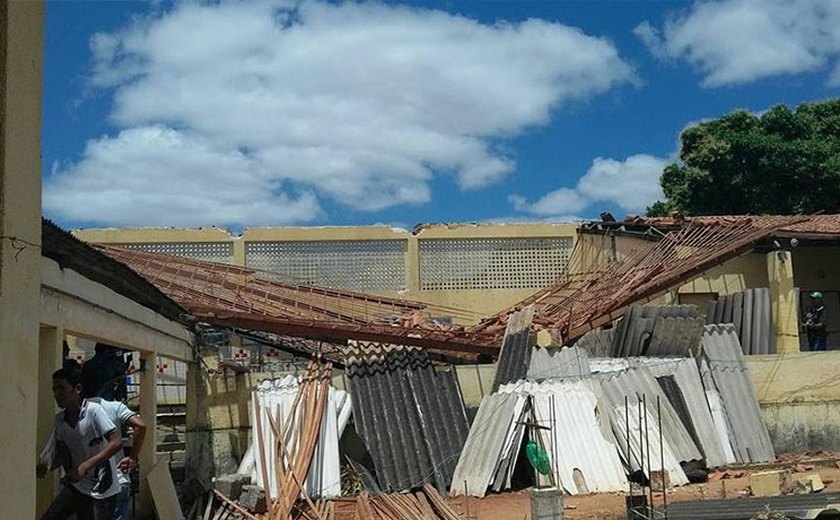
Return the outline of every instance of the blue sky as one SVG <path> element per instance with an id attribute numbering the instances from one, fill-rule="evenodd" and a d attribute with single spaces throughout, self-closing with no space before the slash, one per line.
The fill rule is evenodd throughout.
<path id="1" fill-rule="evenodd" d="M 832 1 L 726 0 L 712 2 L 596 1 L 343 2 L 260 0 L 256 2 L 189 3 L 64 1 L 47 3 L 43 120 L 44 213 L 67 227 L 134 226 L 222 226 L 391 224 L 409 227 L 422 222 L 519 221 L 591 218 L 606 210 L 618 216 L 641 211 L 659 196 L 657 180 L 663 164 L 676 158 L 679 132 L 690 123 L 741 108 L 758 112 L 780 102 L 791 106 L 840 94 L 840 3 Z"/>

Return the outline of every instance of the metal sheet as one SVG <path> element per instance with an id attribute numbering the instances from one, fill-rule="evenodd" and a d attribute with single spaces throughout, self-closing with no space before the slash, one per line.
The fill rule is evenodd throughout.
<path id="1" fill-rule="evenodd" d="M 721 396 L 729 426 L 730 440 L 738 462 L 766 462 L 774 459 L 775 455 L 761 412 L 749 374 L 744 361 L 740 343 L 732 324 L 706 325 L 703 337 L 704 354 L 708 362 L 711 380 Z"/>

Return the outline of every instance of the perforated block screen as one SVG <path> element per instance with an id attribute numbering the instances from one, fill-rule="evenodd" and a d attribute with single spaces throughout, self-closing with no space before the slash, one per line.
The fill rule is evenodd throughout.
<path id="1" fill-rule="evenodd" d="M 362 291 L 400 291 L 406 288 L 406 265 L 407 243 L 403 240 L 359 240 L 355 241 L 300 241 L 278 242 L 251 242 L 246 245 L 246 260 L 248 267 L 272 272 L 281 280 L 289 283 L 308 284 Z"/>
<path id="2" fill-rule="evenodd" d="M 542 288 L 552 285 L 564 271 L 568 263 L 573 241 L 567 238 L 488 238 L 484 239 L 427 239 L 419 241 L 420 286 L 422 290 L 456 290 Z"/>
<path id="3" fill-rule="evenodd" d="M 118 247 L 148 252 L 165 254 L 199 260 L 221 263 L 232 263 L 232 244 L 228 242 L 180 242 L 178 243 L 138 243 L 112 244 Z"/>

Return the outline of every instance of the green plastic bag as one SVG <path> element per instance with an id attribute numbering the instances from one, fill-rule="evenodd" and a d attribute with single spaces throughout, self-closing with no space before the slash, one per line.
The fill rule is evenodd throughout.
<path id="1" fill-rule="evenodd" d="M 550 467 L 550 463 L 548 455 L 546 451 L 538 446 L 534 441 L 529 441 L 526 445 L 526 455 L 533 468 L 542 475 L 549 475 L 551 470 Z"/>

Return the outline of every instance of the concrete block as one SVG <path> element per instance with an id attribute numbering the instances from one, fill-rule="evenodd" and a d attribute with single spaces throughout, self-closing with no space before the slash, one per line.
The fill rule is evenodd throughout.
<path id="1" fill-rule="evenodd" d="M 265 492 L 260 486 L 254 485 L 244 485 L 239 500 L 239 504 L 254 514 L 261 514 L 267 512 L 267 508 Z"/>
<path id="2" fill-rule="evenodd" d="M 241 494 L 243 486 L 250 483 L 250 476 L 241 474 L 230 474 L 219 477 L 214 480 L 214 488 L 227 497 L 232 500 L 238 500 Z"/>
<path id="3" fill-rule="evenodd" d="M 650 477 L 650 487 L 655 490 L 660 490 L 660 491 L 664 488 L 670 488 L 671 486 L 668 471 L 656 470 L 652 470 Z"/>
<path id="4" fill-rule="evenodd" d="M 760 497 L 780 496 L 783 492 L 783 484 L 791 478 L 790 470 L 786 469 L 773 470 L 755 473 L 750 476 L 751 496 Z"/>
<path id="5" fill-rule="evenodd" d="M 549 488 L 533 488 L 531 491 L 531 520 L 563 520 L 564 516 L 563 491 L 555 487 Z"/>
<path id="6" fill-rule="evenodd" d="M 813 473 L 815 474 L 810 474 L 796 477 L 796 480 L 807 489 L 810 493 L 822 491 L 825 487 L 820 475 L 817 473 Z"/>

